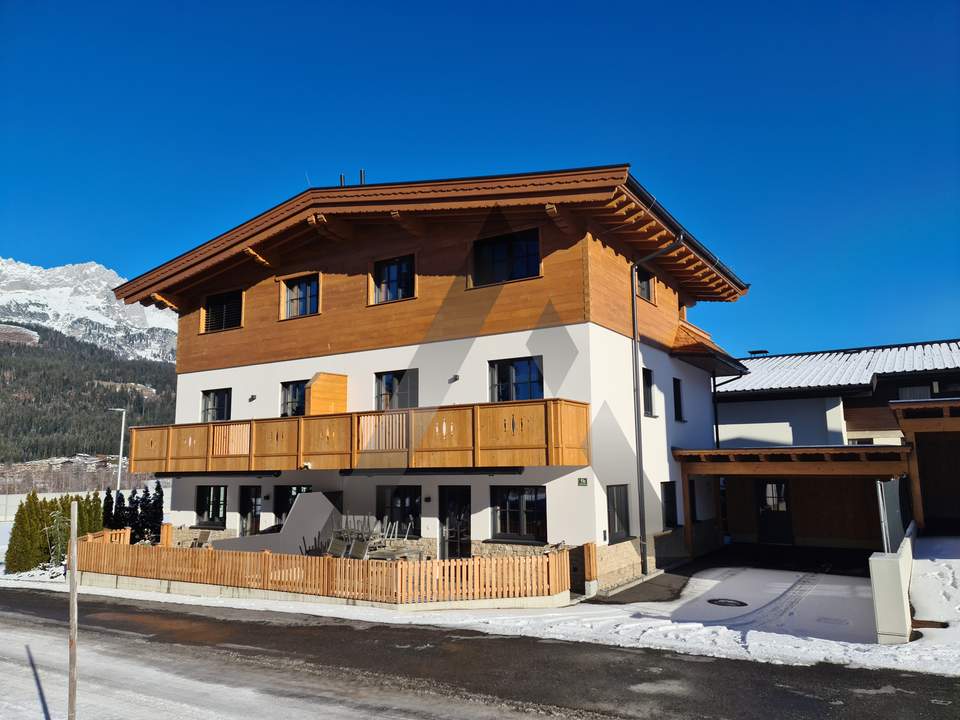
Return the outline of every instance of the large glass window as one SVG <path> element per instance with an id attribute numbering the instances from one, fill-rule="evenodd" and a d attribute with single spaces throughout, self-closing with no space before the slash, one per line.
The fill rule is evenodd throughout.
<path id="1" fill-rule="evenodd" d="M 398 537 L 419 537 L 421 532 L 421 485 L 388 485 L 386 486 L 377 486 L 376 505 L 377 519 L 388 523 L 398 522 Z"/>
<path id="2" fill-rule="evenodd" d="M 418 407 L 418 369 L 414 369 L 377 373 L 375 377 L 376 395 L 376 410 L 384 410 Z"/>
<path id="3" fill-rule="evenodd" d="M 284 523 L 296 498 L 299 494 L 311 492 L 313 486 L 309 485 L 274 485 L 274 514 L 278 524 Z"/>
<path id="4" fill-rule="evenodd" d="M 205 301 L 204 308 L 204 332 L 209 332 L 240 327 L 242 322 L 242 314 L 243 294 L 240 290 L 208 296 Z"/>
<path id="5" fill-rule="evenodd" d="M 205 390 L 202 394 L 202 401 L 201 422 L 214 422 L 231 420 L 231 402 L 232 390 L 229 388 L 221 389 Z"/>
<path id="6" fill-rule="evenodd" d="M 527 230 L 478 240 L 474 243 L 473 272 L 473 285 L 479 286 L 538 276 L 540 272 L 539 230 L 534 228 Z"/>
<path id="7" fill-rule="evenodd" d="M 490 401 L 494 402 L 535 399 L 543 399 L 543 393 L 542 356 L 516 358 L 490 361 L 489 368 Z"/>
<path id="8" fill-rule="evenodd" d="M 221 528 L 225 527 L 226 511 L 226 486 L 220 485 L 197 485 L 196 490 L 196 525 L 206 527 Z"/>
<path id="9" fill-rule="evenodd" d="M 628 488 L 627 484 L 606 486 L 607 496 L 608 525 L 609 535 L 609 542 L 613 543 L 625 540 L 629 534 Z"/>
<path id="10" fill-rule="evenodd" d="M 319 274 L 312 274 L 288 279 L 284 281 L 285 291 L 285 318 L 292 318 L 319 313 Z"/>
<path id="11" fill-rule="evenodd" d="M 372 301 L 376 304 L 384 303 L 413 297 L 415 289 L 415 266 L 413 254 L 375 262 L 373 275 L 374 291 Z"/>
<path id="12" fill-rule="evenodd" d="M 491 490 L 491 507 L 493 511 L 493 522 L 492 535 L 493 539 L 547 542 L 546 492 L 545 487 L 540 486 L 526 487 L 503 487 L 493 486 Z"/>
<path id="13" fill-rule="evenodd" d="M 305 406 L 306 386 L 308 381 L 304 380 L 285 382 L 281 384 L 281 417 L 301 416 L 305 414 Z"/>
<path id="14" fill-rule="evenodd" d="M 898 400 L 925 400 L 931 398 L 931 385 L 919 385 L 917 386 L 903 386 L 898 388 Z"/>

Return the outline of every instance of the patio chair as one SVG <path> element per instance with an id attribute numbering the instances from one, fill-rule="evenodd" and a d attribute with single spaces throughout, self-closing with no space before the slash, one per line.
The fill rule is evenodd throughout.
<path id="1" fill-rule="evenodd" d="M 349 552 L 347 556 L 351 559 L 356 559 L 361 560 L 366 558 L 369 547 L 369 541 L 358 539 L 351 545 Z"/>
<path id="2" fill-rule="evenodd" d="M 328 555 L 339 558 L 345 556 L 349 549 L 347 544 L 340 536 L 334 535 L 330 541 L 327 550 Z"/>

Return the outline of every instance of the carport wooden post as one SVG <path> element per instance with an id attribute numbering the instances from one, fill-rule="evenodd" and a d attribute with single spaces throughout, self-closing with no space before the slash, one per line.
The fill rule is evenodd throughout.
<path id="1" fill-rule="evenodd" d="M 691 491 L 690 485 L 692 481 L 685 463 L 681 462 L 681 474 L 683 497 L 684 519 L 684 542 L 688 555 L 693 556 L 694 552 L 694 529 L 692 520 L 693 514 Z"/>
<path id="2" fill-rule="evenodd" d="M 911 449 L 908 458 L 908 464 L 911 486 L 911 501 L 913 513 L 913 517 L 918 529 L 922 530 L 925 525 L 923 506 L 922 493 L 920 482 L 918 455 L 916 439 L 916 434 L 912 431 L 904 432 L 905 438 Z"/>

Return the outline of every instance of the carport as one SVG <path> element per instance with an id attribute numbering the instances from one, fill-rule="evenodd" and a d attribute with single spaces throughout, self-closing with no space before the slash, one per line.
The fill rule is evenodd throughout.
<path id="1" fill-rule="evenodd" d="M 890 404 L 906 442 L 915 450 L 909 458 L 912 500 L 915 520 L 919 529 L 926 529 L 929 534 L 960 535 L 960 398 L 938 398 L 929 400 L 893 401 Z"/>
<path id="2" fill-rule="evenodd" d="M 684 541 L 689 556 L 694 554 L 692 497 L 692 482 L 695 477 L 712 478 L 716 484 L 715 493 L 719 507 L 716 516 L 719 530 L 730 535 L 735 542 L 822 547 L 883 549 L 883 542 L 875 481 L 893 479 L 910 473 L 911 446 L 786 446 L 779 447 L 713 449 L 674 449 L 673 455 L 681 464 L 684 510 Z"/>

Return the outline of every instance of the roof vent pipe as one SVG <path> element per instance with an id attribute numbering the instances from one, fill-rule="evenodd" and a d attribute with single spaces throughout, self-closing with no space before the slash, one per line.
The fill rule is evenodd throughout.
<path id="1" fill-rule="evenodd" d="M 365 183 L 365 170 L 361 167 L 359 174 L 359 179 L 360 185 L 364 185 Z"/>
<path id="2" fill-rule="evenodd" d="M 342 172 L 339 176 L 339 184 L 342 188 L 343 187 L 345 186 L 345 177 L 343 173 Z"/>

